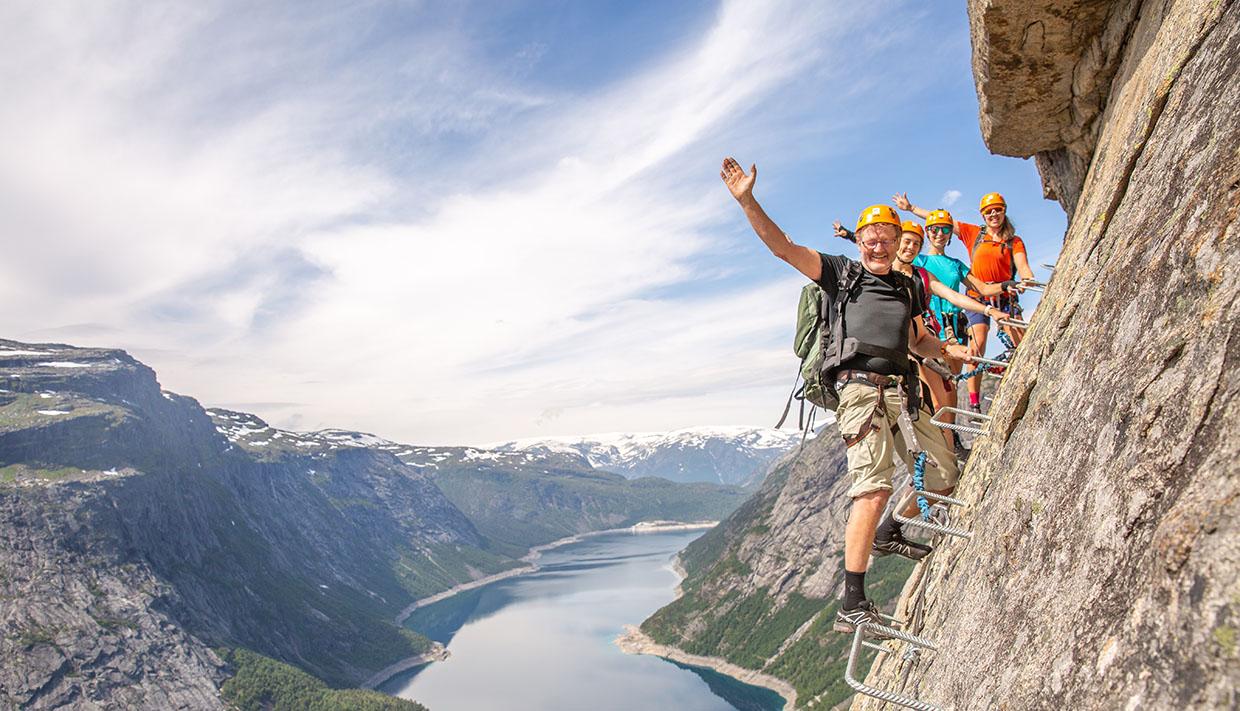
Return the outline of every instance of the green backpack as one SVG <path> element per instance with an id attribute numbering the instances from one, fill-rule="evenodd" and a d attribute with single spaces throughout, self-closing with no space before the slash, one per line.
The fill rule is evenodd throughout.
<path id="1" fill-rule="evenodd" d="M 838 407 L 838 395 L 835 390 L 831 372 L 838 363 L 838 350 L 833 343 L 834 326 L 842 320 L 844 300 L 838 296 L 849 294 L 859 281 L 862 273 L 860 265 L 850 261 L 837 294 L 829 297 L 817 283 L 807 284 L 802 290 L 797 312 L 794 352 L 801 361 L 791 394 L 776 428 L 781 427 L 789 414 L 793 399 L 801 401 L 799 420 L 801 429 L 805 429 L 805 401 L 815 407 L 833 411 Z M 823 326 L 832 324 L 831 328 Z"/>

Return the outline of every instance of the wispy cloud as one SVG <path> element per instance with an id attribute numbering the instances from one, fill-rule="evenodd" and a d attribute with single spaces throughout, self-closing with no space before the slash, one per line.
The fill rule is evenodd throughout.
<path id="1" fill-rule="evenodd" d="M 951 207 L 959 200 L 962 195 L 961 191 L 953 189 L 950 189 L 944 193 L 940 199 L 940 203 L 945 207 Z"/>
<path id="2" fill-rule="evenodd" d="M 261 23 L 227 9 L 134 6 L 105 13 L 37 4 L 0 10 L 0 38 L 9 48 L 0 67 L 8 96 L 0 112 L 0 229 L 27 236 L 0 265 L 5 331 L 18 334 L 53 328 L 67 341 L 81 323 L 81 340 L 147 352 L 168 386 L 212 402 L 264 402 L 277 425 L 354 427 L 412 441 L 489 441 L 541 433 L 671 427 L 710 422 L 756 422 L 778 407 L 794 367 L 786 341 L 800 279 L 717 265 L 720 254 L 759 254 L 715 177 L 717 160 L 727 151 L 771 145 L 787 120 L 825 100 L 791 87 L 794 77 L 815 76 L 824 97 L 853 83 L 837 74 L 863 12 L 846 3 L 726 3 L 709 29 L 636 73 L 582 95 L 540 85 L 526 74 L 547 52 L 537 40 L 517 47 L 507 69 L 487 60 L 462 19 L 426 16 L 421 31 L 378 38 L 338 28 L 375 26 L 369 6 L 312 13 L 298 5 L 262 11 Z"/>

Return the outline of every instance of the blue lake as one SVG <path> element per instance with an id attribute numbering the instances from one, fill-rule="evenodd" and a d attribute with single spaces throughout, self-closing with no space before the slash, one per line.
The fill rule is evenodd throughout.
<path id="1" fill-rule="evenodd" d="M 447 645 L 451 659 L 410 670 L 387 681 L 379 690 L 425 704 L 433 711 L 571 711 L 590 710 L 778 711 L 784 707 L 783 699 L 772 691 L 742 683 L 709 670 L 687 667 L 649 656 L 625 655 L 612 643 L 626 624 L 637 624 L 673 598 L 678 577 L 671 567 L 671 557 L 703 531 L 672 531 L 666 532 L 605 534 L 545 552 L 539 562 L 541 570 L 533 574 L 506 579 L 417 610 L 407 621 L 407 626 Z"/>

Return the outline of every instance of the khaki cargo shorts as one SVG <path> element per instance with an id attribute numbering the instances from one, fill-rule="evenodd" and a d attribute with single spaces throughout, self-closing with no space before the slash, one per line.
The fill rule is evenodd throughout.
<path id="1" fill-rule="evenodd" d="M 902 459 L 909 472 L 913 471 L 914 463 L 896 423 L 901 407 L 901 399 L 898 386 L 884 389 L 885 419 L 881 413 L 875 414 L 873 422 L 878 428 L 847 448 L 848 471 L 852 481 L 848 494 L 854 498 L 879 490 L 892 491 L 896 455 Z M 913 422 L 914 431 L 922 448 L 928 453 L 924 476 L 925 488 L 933 492 L 953 488 L 958 480 L 959 472 L 955 454 L 947 445 L 940 429 L 930 423 L 931 415 L 923 409 L 919 418 Z M 878 402 L 878 388 L 869 384 L 852 382 L 845 385 L 839 393 L 840 399 L 836 412 L 837 425 L 846 442 L 861 431 Z"/>

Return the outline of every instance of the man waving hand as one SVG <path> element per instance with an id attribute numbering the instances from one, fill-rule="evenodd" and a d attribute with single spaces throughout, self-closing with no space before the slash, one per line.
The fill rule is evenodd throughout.
<path id="1" fill-rule="evenodd" d="M 926 307 L 920 284 L 891 268 L 901 230 L 898 214 L 888 205 L 874 205 L 862 212 L 855 235 L 860 260 L 825 254 L 792 242 L 764 211 L 753 195 L 757 172 L 755 164 L 748 173 L 731 157 L 724 160 L 720 175 L 757 234 L 772 253 L 821 286 L 825 298 L 842 305 L 838 310 L 839 328 L 834 323 L 822 325 L 830 341 L 824 348 L 824 382 L 833 383 L 839 401 L 835 419 L 846 444 L 852 506 L 845 534 L 845 595 L 834 627 L 837 631 L 850 632 L 861 622 L 883 623 L 874 605 L 865 598 L 864 579 L 872 549 L 879 554 L 896 553 L 919 560 L 930 548 L 905 540 L 896 522 L 888 516 L 880 531 L 879 522 L 892 491 L 895 454 L 913 471 L 910 449 L 927 452 L 926 490 L 947 494 L 954 488 L 959 473 L 956 460 L 928 416 L 918 417 L 916 378 L 910 374 L 909 351 L 932 359 L 947 355 L 967 361 L 968 349 L 937 340 L 916 318 Z M 911 504 L 907 516 L 916 515 L 916 506 Z M 908 414 L 901 426 L 901 413 Z"/>

